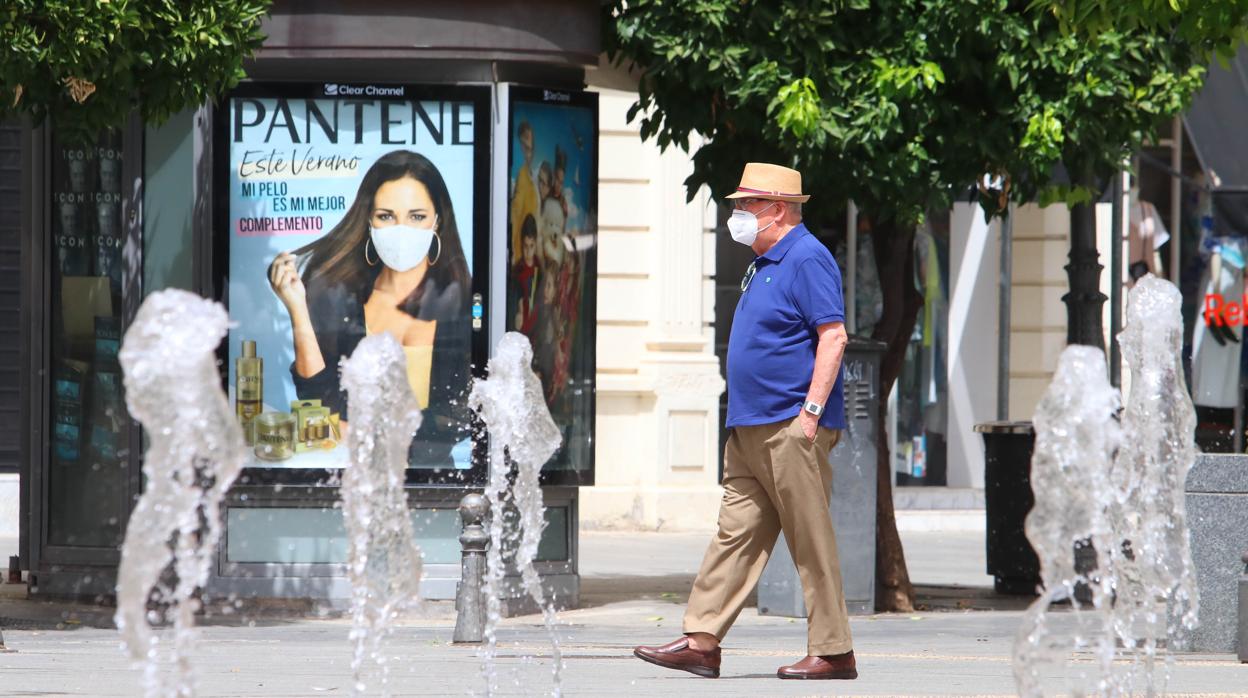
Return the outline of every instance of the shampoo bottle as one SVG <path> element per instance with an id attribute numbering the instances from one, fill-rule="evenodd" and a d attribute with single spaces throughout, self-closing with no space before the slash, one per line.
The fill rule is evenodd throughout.
<path id="1" fill-rule="evenodd" d="M 243 429 L 247 445 L 254 445 L 254 434 L 252 420 L 261 413 L 263 402 L 263 359 L 256 356 L 256 341 L 245 339 L 242 343 L 242 355 L 236 359 L 236 378 L 235 395 L 237 416 Z"/>

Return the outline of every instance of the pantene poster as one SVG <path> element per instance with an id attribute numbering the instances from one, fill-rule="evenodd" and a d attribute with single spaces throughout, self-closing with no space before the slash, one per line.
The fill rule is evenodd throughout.
<path id="1" fill-rule="evenodd" d="M 345 437 L 352 421 L 347 398 L 339 382 L 339 364 L 364 337 L 387 332 L 401 344 L 406 360 L 407 384 L 422 408 L 423 422 L 410 447 L 409 467 L 452 470 L 470 467 L 471 451 L 465 396 L 471 379 L 474 231 L 481 222 L 476 219 L 481 141 L 481 101 L 462 88 L 437 89 L 397 85 L 328 84 L 267 91 L 254 84 L 228 98 L 228 158 L 229 312 L 235 324 L 229 335 L 229 393 L 254 453 L 253 466 L 312 468 L 346 465 Z"/>
<path id="2" fill-rule="evenodd" d="M 534 351 L 534 369 L 541 380 L 548 406 L 563 435 L 563 444 L 542 473 L 548 482 L 564 484 L 592 484 L 595 367 L 597 218 L 597 94 L 512 87 L 510 104 L 509 219 L 508 329 L 520 331 L 530 338 Z"/>

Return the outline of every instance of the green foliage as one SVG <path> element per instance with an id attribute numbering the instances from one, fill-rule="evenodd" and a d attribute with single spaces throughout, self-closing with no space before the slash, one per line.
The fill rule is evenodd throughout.
<path id="1" fill-rule="evenodd" d="M 802 78 L 788 85 L 781 87 L 776 97 L 768 106 L 768 115 L 776 118 L 779 127 L 783 130 L 791 133 L 798 138 L 805 138 L 810 135 L 819 127 L 820 117 L 819 96 L 813 81 L 809 78 Z"/>
<path id="2" fill-rule="evenodd" d="M 632 117 L 640 113 L 642 136 L 686 148 L 695 132 L 707 141 L 694 155 L 695 171 L 687 182 L 690 194 L 705 183 L 717 197 L 733 189 L 744 161 L 763 160 L 796 166 L 814 194 L 808 212 L 837 208 L 847 197 L 878 217 L 914 222 L 929 208 L 942 207 L 986 174 L 1009 175 L 1011 198 L 1079 203 L 1097 195 L 1097 181 L 1112 172 L 1165 118 L 1184 110 L 1202 83 L 1204 64 L 1242 35 L 1247 0 L 1206 1 L 1197 23 L 1187 13 L 1156 8 L 1156 0 L 1135 0 L 1154 12 L 1136 21 L 1108 22 L 1117 5 L 1091 0 L 792 0 L 781 4 L 737 0 L 616 0 L 605 8 L 605 45 L 613 57 L 634 62 L 645 71 Z M 1003 201 L 999 191 L 982 191 L 981 202 L 994 213 Z M 1053 177 L 1062 170 L 1075 174 L 1070 183 Z M 1230 23 L 1209 27 L 1209 17 Z M 1090 18 L 1085 26 L 1066 18 Z"/>
<path id="3" fill-rule="evenodd" d="M 1248 38 L 1248 26 L 1244 21 L 1248 13 L 1248 0 L 1032 0 L 1031 9 L 1050 13 L 1059 23 L 1064 32 L 1090 37 L 1112 28 L 1131 30 L 1142 29 L 1190 43 L 1226 59 L 1232 57 L 1238 45 Z"/>
<path id="4" fill-rule="evenodd" d="M 985 113 L 1022 131 L 1016 146 L 990 154 L 991 170 L 1009 173 L 1014 185 L 1011 195 L 1018 201 L 1064 202 L 1070 206 L 1097 198 L 1108 177 L 1168 118 L 1185 110 L 1201 86 L 1210 53 L 1155 26 L 1072 32 L 1046 10 L 1019 12 L 1001 12 L 983 17 L 984 36 L 996 57 L 982 66 L 986 86 L 998 86 L 985 100 Z M 1067 182 L 1053 178 L 1059 168 L 1068 173 Z"/>
<path id="5" fill-rule="evenodd" d="M 949 134 L 929 128 L 933 120 L 932 97 L 945 88 L 946 70 L 931 56 L 944 49 L 924 36 L 924 27 L 898 21 L 867 0 L 795 0 L 783 3 L 741 2 L 737 0 L 619 0 L 607 8 L 605 48 L 616 57 L 633 61 L 645 70 L 633 116 L 640 115 L 642 136 L 687 149 L 692 133 L 707 139 L 694 156 L 695 171 L 688 181 L 690 195 L 705 183 L 719 196 L 735 188 L 744 161 L 759 160 L 788 164 L 803 171 L 805 187 L 817 193 L 807 206 L 807 215 L 841 207 L 848 196 L 875 212 L 915 219 L 928 206 L 949 198 L 943 163 L 936 161 Z M 918 9 L 919 2 L 902 3 Z"/>
<path id="6" fill-rule="evenodd" d="M 8 0 L 0 9 L 0 119 L 26 113 L 38 123 L 49 118 L 70 137 L 83 137 L 102 128 L 121 125 L 129 113 L 136 110 L 146 120 L 159 123 L 174 113 L 214 97 L 243 78 L 242 62 L 261 44 L 260 22 L 271 0 Z"/>

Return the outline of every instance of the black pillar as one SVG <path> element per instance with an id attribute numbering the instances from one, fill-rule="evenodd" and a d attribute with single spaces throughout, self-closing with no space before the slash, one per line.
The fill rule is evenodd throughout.
<path id="1" fill-rule="evenodd" d="M 1070 211 L 1071 230 L 1069 260 L 1065 268 L 1068 275 L 1070 291 L 1061 298 L 1067 307 L 1068 328 L 1067 343 L 1095 346 L 1105 350 L 1102 317 L 1102 305 L 1108 298 L 1099 290 L 1099 279 L 1103 267 L 1100 263 L 1096 243 L 1095 202 L 1073 206 Z"/>

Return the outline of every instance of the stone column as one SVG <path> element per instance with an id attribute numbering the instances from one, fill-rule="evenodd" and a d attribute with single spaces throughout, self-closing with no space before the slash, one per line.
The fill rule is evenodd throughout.
<path id="1" fill-rule="evenodd" d="M 713 271 L 715 237 L 706 230 L 714 225 L 714 207 L 704 191 L 687 203 L 684 181 L 693 169 L 688 156 L 675 148 L 658 155 L 654 191 L 655 205 L 653 278 L 656 284 L 655 307 L 640 365 L 641 374 L 652 378 L 655 394 L 653 418 L 656 457 L 652 471 L 656 488 L 646 513 L 647 523 L 655 526 L 696 527 L 713 526 L 721 494 L 717 482 L 718 429 L 722 418 L 717 404 L 724 387 L 707 320 L 714 317 L 713 292 L 707 278 Z"/>
<path id="2" fill-rule="evenodd" d="M 597 424 L 595 485 L 580 490 L 580 518 L 583 528 L 707 528 L 713 526 L 721 492 L 717 484 L 718 398 L 723 388 L 713 347 L 713 288 L 708 277 L 714 272 L 714 211 L 704 194 L 687 203 L 684 182 L 693 169 L 689 155 L 675 147 L 663 153 L 651 142 L 641 141 L 637 123 L 624 118 L 636 95 L 605 90 L 600 103 L 600 141 L 603 154 L 600 174 L 599 229 Z"/>

